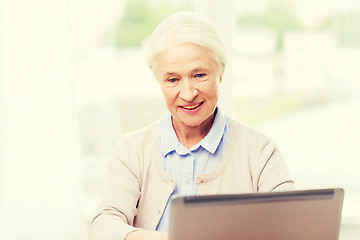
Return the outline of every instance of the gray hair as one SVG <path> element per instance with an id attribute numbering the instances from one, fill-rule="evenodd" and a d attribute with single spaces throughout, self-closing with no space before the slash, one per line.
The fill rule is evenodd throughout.
<path id="1" fill-rule="evenodd" d="M 148 43 L 147 62 L 150 67 L 154 70 L 156 62 L 156 56 L 167 49 L 171 43 L 192 43 L 201 46 L 210 51 L 214 54 L 214 58 L 222 69 L 224 70 L 227 60 L 227 50 L 222 36 L 214 24 L 204 17 L 201 16 L 192 12 L 179 12 L 169 17 L 159 24 L 152 34 Z"/>

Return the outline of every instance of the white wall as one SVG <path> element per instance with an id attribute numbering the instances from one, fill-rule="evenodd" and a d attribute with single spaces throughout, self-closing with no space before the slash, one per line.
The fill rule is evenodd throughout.
<path id="1" fill-rule="evenodd" d="M 1 185 L 0 212 L 0 239 L 35 239 L 39 240 L 58 239 L 81 239 L 86 235 L 85 222 L 81 213 L 82 185 L 82 166 L 79 150 L 79 141 L 74 104 L 71 68 L 71 45 L 68 0 L 14 0 L 10 1 L 0 0 L 0 34 L 1 38 L 0 47 L 0 102 L 0 140 L 0 164 L 1 168 L 0 181 Z"/>

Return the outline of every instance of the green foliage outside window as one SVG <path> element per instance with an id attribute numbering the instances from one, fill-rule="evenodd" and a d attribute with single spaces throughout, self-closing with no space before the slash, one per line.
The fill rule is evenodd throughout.
<path id="1" fill-rule="evenodd" d="M 278 38 L 277 50 L 282 50 L 282 40 L 285 32 L 293 30 L 328 30 L 333 28 L 341 22 L 341 33 L 345 36 L 340 36 L 344 45 L 359 45 L 360 41 L 359 29 L 357 25 L 355 26 L 348 24 L 346 20 L 358 20 L 353 22 L 358 22 L 359 17 L 358 10 L 344 19 L 344 16 L 333 16 L 323 20 L 321 24 L 314 29 L 304 26 L 299 20 L 292 6 L 292 1 L 288 0 L 268 0 L 265 11 L 258 13 L 241 14 L 237 18 L 237 24 L 240 26 L 257 26 L 268 27 L 276 31 Z M 168 16 L 178 11 L 185 10 L 191 10 L 190 5 L 171 5 L 171 1 L 163 0 L 159 0 L 156 6 L 150 5 L 151 1 L 143 0 L 128 0 L 125 9 L 125 13 L 123 17 L 116 26 L 116 48 L 139 47 L 144 38 L 150 35 L 156 26 L 164 19 Z M 338 20 L 343 18 L 343 22 Z"/>
<path id="2" fill-rule="evenodd" d="M 292 30 L 298 30 L 303 28 L 302 24 L 299 21 L 292 7 L 291 1 L 285 0 L 269 0 L 266 8 L 265 12 L 259 13 L 254 13 L 242 15 L 239 15 L 237 19 L 238 25 L 253 26 L 265 26 L 275 30 L 278 36 L 279 41 L 277 46 L 278 50 L 282 49 L 282 38 L 285 31 Z"/>
<path id="3" fill-rule="evenodd" d="M 190 8 L 186 6 L 176 6 L 170 5 L 167 1 L 163 0 L 163 3 L 155 7 L 148 4 L 146 0 L 128 0 L 126 5 L 124 17 L 120 21 L 117 27 L 116 32 L 116 45 L 118 48 L 135 47 L 140 46 L 142 41 L 144 37 L 149 36 L 157 25 L 164 19 L 168 16 L 178 11 L 183 10 L 190 10 Z"/>

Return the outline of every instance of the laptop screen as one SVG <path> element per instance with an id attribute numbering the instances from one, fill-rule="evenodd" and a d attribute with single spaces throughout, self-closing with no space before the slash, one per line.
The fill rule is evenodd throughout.
<path id="1" fill-rule="evenodd" d="M 339 189 L 324 189 L 282 192 L 240 194 L 178 197 L 172 200 L 169 235 L 170 240 L 178 240 L 182 239 L 191 240 L 214 240 L 225 239 L 229 240 L 233 239 L 258 240 L 297 240 L 295 239 L 318 240 L 322 239 L 331 240 L 338 240 L 344 191 Z"/>

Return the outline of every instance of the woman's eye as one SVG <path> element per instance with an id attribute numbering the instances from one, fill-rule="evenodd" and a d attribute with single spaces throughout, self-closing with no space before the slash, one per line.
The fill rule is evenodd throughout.
<path id="1" fill-rule="evenodd" d="M 203 78 L 207 75 L 205 73 L 201 73 L 199 74 L 195 74 L 195 78 Z"/>
<path id="2" fill-rule="evenodd" d="M 167 81 L 170 83 L 174 83 L 178 81 L 178 78 L 169 78 Z"/>

